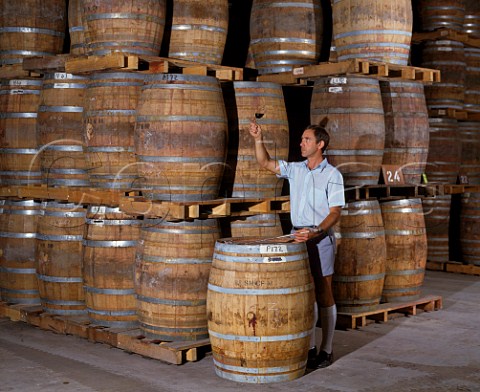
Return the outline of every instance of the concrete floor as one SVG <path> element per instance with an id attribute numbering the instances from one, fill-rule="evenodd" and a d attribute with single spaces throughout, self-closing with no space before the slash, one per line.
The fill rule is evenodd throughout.
<path id="1" fill-rule="evenodd" d="M 428 391 L 480 391 L 480 277 L 432 271 L 427 271 L 423 293 L 443 296 L 443 310 L 429 312 L 419 312 L 416 316 L 396 318 L 382 324 L 371 324 L 358 330 L 336 331 L 334 348 L 337 360 L 328 368 L 315 371 L 290 382 L 257 385 L 237 383 L 220 378 L 215 374 L 211 356 L 178 366 L 128 353 L 104 344 L 96 344 L 74 336 L 59 335 L 4 318 L 0 319 L 0 391 L 47 391 L 51 392 L 62 391 L 169 392 L 200 392 L 254 391 L 343 391 L 367 392 Z"/>

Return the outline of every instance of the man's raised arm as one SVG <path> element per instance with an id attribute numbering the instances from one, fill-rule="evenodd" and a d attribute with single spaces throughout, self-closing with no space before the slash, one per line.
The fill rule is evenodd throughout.
<path id="1" fill-rule="evenodd" d="M 254 139 L 255 143 L 255 154 L 258 164 L 263 168 L 275 174 L 280 174 L 280 169 L 276 161 L 271 159 L 263 141 L 263 136 L 261 127 L 256 122 L 252 122 L 251 121 L 249 131 Z"/>

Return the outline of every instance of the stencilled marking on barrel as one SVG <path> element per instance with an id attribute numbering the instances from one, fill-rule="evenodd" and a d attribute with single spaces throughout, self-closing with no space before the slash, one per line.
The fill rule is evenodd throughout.
<path id="1" fill-rule="evenodd" d="M 343 77 L 334 77 L 329 79 L 330 83 L 331 84 L 347 84 L 347 78 Z"/>
<path id="2" fill-rule="evenodd" d="M 175 74 L 163 74 L 160 79 L 163 80 L 170 81 L 174 81 L 178 80 L 178 76 Z"/>
<path id="3" fill-rule="evenodd" d="M 264 263 L 282 263 L 287 261 L 287 259 L 283 256 L 273 256 L 269 257 L 264 257 L 263 260 Z"/>
<path id="4" fill-rule="evenodd" d="M 343 92 L 343 88 L 341 87 L 329 87 L 328 90 L 329 93 L 341 93 Z"/>
<path id="5" fill-rule="evenodd" d="M 235 282 L 235 287 L 240 288 L 244 288 L 249 287 L 249 288 L 253 287 L 258 288 L 271 287 L 273 284 L 273 282 L 269 280 L 261 280 L 249 279 L 236 279 Z"/>
<path id="6" fill-rule="evenodd" d="M 276 244 L 267 244 L 263 245 L 260 245 L 260 253 L 285 253 L 289 252 L 286 245 Z"/>

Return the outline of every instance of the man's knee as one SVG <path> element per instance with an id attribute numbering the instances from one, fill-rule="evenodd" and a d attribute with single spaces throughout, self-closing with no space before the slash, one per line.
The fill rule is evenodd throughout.
<path id="1" fill-rule="evenodd" d="M 320 307 L 329 307 L 335 304 L 332 287 L 332 275 L 326 277 L 322 277 L 316 284 L 316 298 L 317 302 Z"/>

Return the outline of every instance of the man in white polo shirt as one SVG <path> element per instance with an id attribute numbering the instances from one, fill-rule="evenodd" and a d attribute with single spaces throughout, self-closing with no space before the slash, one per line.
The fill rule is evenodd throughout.
<path id="1" fill-rule="evenodd" d="M 282 160 L 276 161 L 271 159 L 263 141 L 262 129 L 255 121 L 250 124 L 250 133 L 255 141 L 255 152 L 257 161 L 261 167 L 274 173 L 279 177 L 288 179 L 290 187 L 290 197 L 291 219 L 295 241 L 300 242 L 306 242 L 310 261 L 310 266 L 315 285 L 316 301 L 320 310 L 320 315 L 322 331 L 322 340 L 318 356 L 315 344 L 315 334 L 312 334 L 312 343 L 307 367 L 315 369 L 329 366 L 333 361 L 333 339 L 337 315 L 335 302 L 333 297 L 332 284 L 335 256 L 335 239 L 332 227 L 340 220 L 341 209 L 345 203 L 344 194 L 343 178 L 340 172 L 330 164 L 323 155 L 329 143 L 329 135 L 323 127 L 318 125 L 310 125 L 303 132 L 300 145 L 302 157 L 307 158 L 300 162 L 287 162 Z M 316 313 L 314 329 L 318 317 Z"/>

